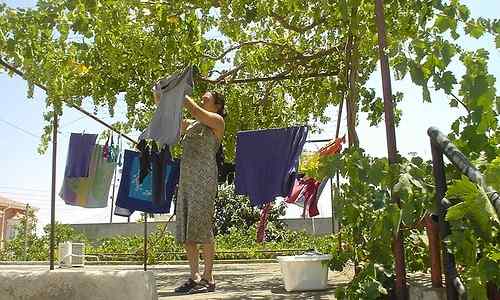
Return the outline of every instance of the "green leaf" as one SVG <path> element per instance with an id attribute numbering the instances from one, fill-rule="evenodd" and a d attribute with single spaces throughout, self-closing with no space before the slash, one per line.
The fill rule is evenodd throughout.
<path id="1" fill-rule="evenodd" d="M 460 180 L 455 181 L 449 188 L 447 194 L 447 199 L 461 199 L 464 201 L 459 204 L 458 208 L 452 210 L 451 216 L 446 215 L 449 220 L 457 220 L 466 216 L 471 222 L 477 226 L 478 232 L 482 237 L 487 237 L 492 227 L 492 221 L 498 225 L 500 222 L 495 210 L 483 189 L 474 184 L 464 177 Z"/>
<path id="2" fill-rule="evenodd" d="M 495 37 L 496 48 L 500 48 L 500 34 L 497 34 Z"/>
<path id="3" fill-rule="evenodd" d="M 452 129 L 454 133 L 458 134 L 460 129 L 460 121 L 458 120 L 456 120 L 452 123 L 451 128 Z"/>
<path id="4" fill-rule="evenodd" d="M 427 81 L 427 80 L 424 76 L 424 71 L 423 73 L 422 67 L 413 62 L 410 65 L 410 74 L 413 82 L 420 86 L 424 85 Z"/>
<path id="5" fill-rule="evenodd" d="M 447 94 L 450 94 L 453 88 L 453 85 L 457 83 L 457 82 L 455 77 L 451 71 L 445 71 L 442 76 L 436 80 L 436 87 L 443 89 Z"/>
<path id="6" fill-rule="evenodd" d="M 450 28 L 450 18 L 447 16 L 441 15 L 436 18 L 436 21 L 434 25 L 435 26 L 437 27 L 440 33 L 442 33 L 446 31 Z"/>
<path id="7" fill-rule="evenodd" d="M 423 101 L 426 102 L 432 103 L 431 98 L 430 92 L 427 86 L 425 85 L 421 88 L 423 88 Z"/>
<path id="8" fill-rule="evenodd" d="M 459 11 L 459 15 L 462 20 L 462 21 L 466 22 L 469 19 L 470 15 L 470 11 L 466 5 L 459 5 L 458 9 Z"/>
<path id="9" fill-rule="evenodd" d="M 500 191 L 500 156 L 499 156 L 492 161 L 491 161 L 487 168 L 485 172 L 485 176 L 486 182 L 489 186 L 493 187 L 496 191 Z"/>
<path id="10" fill-rule="evenodd" d="M 386 212 L 387 220 L 388 220 L 392 230 L 393 235 L 395 235 L 399 232 L 401 223 L 402 222 L 403 212 L 395 203 L 391 203 L 388 207 Z"/>
<path id="11" fill-rule="evenodd" d="M 457 221 L 462 219 L 466 216 L 468 209 L 468 204 L 464 202 L 461 202 L 449 208 L 446 214 L 446 220 L 449 221 Z"/>
<path id="12" fill-rule="evenodd" d="M 484 26 L 478 22 L 470 21 L 472 22 L 468 22 L 465 27 L 465 32 L 471 36 L 477 39 L 481 37 L 484 34 L 485 30 Z"/>

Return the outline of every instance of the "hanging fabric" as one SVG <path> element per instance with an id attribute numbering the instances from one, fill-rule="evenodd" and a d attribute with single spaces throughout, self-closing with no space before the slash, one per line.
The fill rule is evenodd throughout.
<path id="1" fill-rule="evenodd" d="M 164 170 L 164 181 L 161 183 L 165 186 L 163 190 L 165 195 L 161 198 L 162 202 L 158 203 L 153 200 L 153 177 L 151 173 L 146 176 L 141 185 L 139 182 L 140 164 L 139 159 L 140 153 L 129 150 L 125 150 L 121 180 L 117 197 L 115 215 L 126 216 L 126 209 L 131 215 L 135 210 L 150 213 L 167 213 L 170 211 L 171 203 L 179 177 L 179 160 L 172 161 L 169 154 L 165 159 Z"/>
<path id="2" fill-rule="evenodd" d="M 105 160 L 109 161 L 110 159 L 110 149 L 109 142 L 110 140 L 109 135 L 108 135 L 105 143 L 103 149 L 103 156 Z"/>
<path id="3" fill-rule="evenodd" d="M 257 229 L 257 243 L 261 243 L 265 240 L 266 236 L 265 234 L 267 226 L 269 214 L 271 210 L 272 206 L 272 203 L 268 203 L 266 204 L 265 204 L 261 211 L 259 222 Z"/>
<path id="4" fill-rule="evenodd" d="M 96 134 L 87 134 L 71 133 L 66 163 L 65 172 L 65 177 L 71 178 L 86 177 L 88 176 L 90 163 L 93 151 L 95 148 L 97 136 Z"/>
<path id="5" fill-rule="evenodd" d="M 329 156 L 337 154 L 341 152 L 342 150 L 342 146 L 345 142 L 345 135 L 341 138 L 337 138 L 318 150 L 320 156 Z"/>
<path id="6" fill-rule="evenodd" d="M 166 145 L 173 145 L 179 140 L 181 132 L 182 111 L 182 107 L 185 95 L 192 95 L 193 87 L 193 68 L 189 67 L 180 74 L 175 74 L 167 78 L 160 80 L 153 88 L 153 92 L 160 95 L 160 101 L 155 112 L 152 120 L 148 128 L 139 136 L 139 140 L 148 139 L 152 139 L 158 142 L 161 146 Z"/>
<path id="7" fill-rule="evenodd" d="M 317 206 L 319 199 L 326 184 L 329 178 L 324 179 L 320 182 L 310 177 L 304 177 L 296 180 L 291 192 L 289 196 L 285 200 L 285 202 L 297 205 L 303 208 L 302 217 L 313 217 L 319 215 L 319 211 Z"/>
<path id="8" fill-rule="evenodd" d="M 294 182 L 300 153 L 301 153 L 307 137 L 307 126 L 295 127 L 238 132 L 236 140 L 236 159 L 235 188 L 237 194 L 249 195 L 252 205 L 257 206 L 263 205 L 273 201 L 275 197 L 279 196 L 286 197 L 290 192 Z"/>
<path id="9" fill-rule="evenodd" d="M 150 148 L 147 143 L 146 140 L 141 140 L 137 145 L 136 147 L 139 151 L 139 159 L 140 165 L 139 176 L 138 181 L 139 179 L 139 184 L 142 184 L 144 180 L 149 173 L 151 169 L 151 152 Z"/>
<path id="10" fill-rule="evenodd" d="M 59 196 L 64 200 L 66 204 L 88 208 L 102 208 L 107 206 L 107 204 L 110 188 L 116 163 L 110 162 L 104 157 L 103 146 L 95 144 L 89 164 L 88 173 L 86 177 L 69 177 L 65 176 L 63 182 Z"/>
<path id="11" fill-rule="evenodd" d="M 224 183 L 231 184 L 234 182 L 235 170 L 235 164 L 229 163 L 223 163 L 223 164 L 220 171 L 219 169 L 218 176 L 218 183 L 220 184 Z"/>

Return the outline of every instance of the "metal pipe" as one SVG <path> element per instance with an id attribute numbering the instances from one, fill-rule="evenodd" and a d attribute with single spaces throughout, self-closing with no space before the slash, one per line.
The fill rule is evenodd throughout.
<path id="1" fill-rule="evenodd" d="M 4 233 L 6 228 L 5 223 L 5 213 L 8 208 L 7 206 L 6 208 L 2 209 L 2 218 L 0 234 L 0 250 L 3 250 L 5 246 L 5 242 L 4 238 L 5 234 Z"/>
<path id="2" fill-rule="evenodd" d="M 334 201 L 334 193 L 333 180 L 331 176 L 330 179 L 330 188 L 331 206 L 331 210 L 332 218 L 331 216 L 332 233 L 335 233 L 335 218 Z"/>
<path id="3" fill-rule="evenodd" d="M 116 180 L 117 174 L 116 169 L 117 171 L 118 166 L 115 166 L 113 177 L 113 183 L 111 199 L 111 206 L 110 221 L 110 225 L 113 221 L 113 210 L 114 206 L 115 190 Z"/>
<path id="4" fill-rule="evenodd" d="M 329 142 L 333 140 L 331 139 L 317 139 L 313 140 L 307 140 L 306 143 L 314 143 L 325 142 Z"/>
<path id="5" fill-rule="evenodd" d="M 470 162 L 460 150 L 442 133 L 435 127 L 430 127 L 427 132 L 435 146 L 451 161 L 454 166 L 469 178 L 473 182 L 481 186 L 485 191 L 497 214 L 500 216 L 500 196 L 498 192 L 494 190 L 486 184 L 484 177 Z"/>
<path id="6" fill-rule="evenodd" d="M 144 267 L 144 271 L 147 271 L 147 262 L 148 252 L 147 244 L 148 240 L 147 235 L 147 230 L 148 214 L 146 213 L 144 213 L 144 250 L 143 263 Z"/>
<path id="7" fill-rule="evenodd" d="M 446 211 L 448 207 L 448 204 L 445 198 L 446 192 L 447 191 L 446 180 L 444 167 L 443 154 L 437 145 L 431 140 L 431 146 L 434 182 L 436 187 L 435 200 L 435 206 L 437 207 L 439 214 L 439 221 L 440 237 L 442 241 L 449 233 L 449 226 L 445 219 Z M 458 295 L 456 289 L 454 288 L 453 281 L 456 276 L 456 270 L 454 267 L 454 258 L 452 254 L 447 251 L 444 243 L 442 243 L 442 252 L 445 275 L 445 281 L 447 296 L 447 300 L 458 300 Z"/>
<path id="8" fill-rule="evenodd" d="M 384 5 L 383 0 L 375 0 L 376 23 L 377 27 L 381 73 L 382 81 L 384 105 L 384 112 L 386 129 L 388 156 L 389 163 L 393 164 L 397 163 L 397 150 L 395 130 L 393 102 L 392 97 L 392 91 L 390 73 L 388 58 L 385 52 L 386 44 L 385 35 L 386 35 L 384 15 Z M 404 256 L 403 237 L 401 230 L 399 230 L 394 238 L 393 250 L 395 259 L 396 280 L 395 289 L 397 299 L 408 299 L 406 280 L 405 260 Z M 400 199 L 392 194 L 392 201 L 396 203 L 400 206 Z"/>
<path id="9" fill-rule="evenodd" d="M 54 262 L 55 240 L 55 206 L 56 184 L 56 178 L 57 156 L 57 148 L 58 116 L 56 110 L 54 109 L 53 123 L 52 146 L 52 175 L 51 198 L 51 214 L 50 237 L 50 247 L 49 251 L 50 259 L 50 270 L 54 270 Z"/>
<path id="10" fill-rule="evenodd" d="M 24 260 L 27 261 L 28 253 L 28 229 L 29 223 L 28 225 L 29 220 L 28 217 L 29 208 L 29 204 L 26 204 L 25 213 L 25 219 L 24 238 Z"/>

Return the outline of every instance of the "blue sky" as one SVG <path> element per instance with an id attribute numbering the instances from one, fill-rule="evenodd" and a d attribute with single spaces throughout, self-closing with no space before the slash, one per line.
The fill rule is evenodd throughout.
<path id="1" fill-rule="evenodd" d="M 26 94 L 27 85 L 25 81 L 18 77 L 10 77 L 4 72 L 0 72 L 0 88 L 1 92 L 0 109 L 0 167 L 0 195 L 15 200 L 27 203 L 39 209 L 38 214 L 40 225 L 49 223 L 50 219 L 51 153 L 51 149 L 44 155 L 38 155 L 36 151 L 43 126 L 43 114 L 45 107 L 43 90 L 35 89 L 34 99 L 27 99 Z M 431 91 L 433 103 L 422 103 L 422 91 L 407 79 L 402 81 L 393 81 L 393 92 L 400 91 L 405 94 L 405 101 L 399 106 L 403 111 L 403 119 L 396 131 L 398 149 L 403 156 L 413 151 L 427 158 L 431 156 L 426 130 L 430 126 L 435 126 L 448 133 L 452 121 L 465 112 L 460 108 L 449 108 L 447 97 L 443 94 Z M 57 191 L 61 183 L 70 132 L 100 133 L 105 128 L 73 109 L 65 108 L 60 124 L 60 133 L 58 139 Z M 61 199 L 56 198 L 56 220 L 65 223 L 96 223 L 109 221 L 110 209 L 87 209 L 65 205 Z M 361 145 L 372 155 L 386 156 L 385 126 L 370 127 L 365 119 L 365 115 L 361 113 L 358 131 Z M 481 47 L 486 48 L 490 53 L 490 72 L 500 79 L 500 51 L 494 48 L 494 42 L 492 36 L 487 35 L 479 40 L 465 39 L 460 41 L 465 47 L 473 49 Z M 479 1 L 462 1 L 470 7 L 473 16 L 482 16 L 492 18 L 499 18 L 497 10 L 491 8 L 497 6 L 497 0 L 487 0 Z M 336 108 L 331 107 L 325 112 L 332 117 L 332 122 L 322 126 L 323 132 L 313 138 L 329 138 L 335 135 Z M 330 216 L 329 192 L 325 192 L 319 202 L 321 217 Z M 116 118 L 110 118 L 104 110 L 97 115 L 110 123 L 125 116 L 125 106 L 119 104 L 116 110 Z M 369 86 L 375 88 L 377 95 L 381 96 L 380 72 L 376 72 L 370 79 Z M 10 1 L 3 1 L 12 7 L 32 7 L 37 1 Z M 301 210 L 292 206 L 287 211 L 287 217 L 299 217 Z M 463 73 L 463 68 L 455 64 L 452 69 L 460 77 Z M 126 222 L 126 218 L 114 216 L 114 222 Z M 310 144 L 305 148 L 312 150 L 320 146 Z M 93 110 L 92 106 L 85 106 L 89 111 Z M 346 133 L 343 127 L 341 134 Z M 497 90 L 500 86 L 497 81 Z"/>

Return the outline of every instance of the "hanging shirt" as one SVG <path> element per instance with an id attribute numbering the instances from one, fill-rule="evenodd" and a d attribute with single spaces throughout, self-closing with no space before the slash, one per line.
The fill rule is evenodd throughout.
<path id="1" fill-rule="evenodd" d="M 65 171 L 65 177 L 87 177 L 89 173 L 89 166 L 93 151 L 95 149 L 97 134 L 85 134 L 71 133 L 67 157 Z"/>
<path id="2" fill-rule="evenodd" d="M 346 143 L 345 142 L 345 136 L 341 137 L 343 138 L 337 138 L 336 140 L 332 141 L 323 147 L 318 151 L 320 156 L 329 156 L 337 154 L 341 152 L 342 148 L 342 144 Z"/>
<path id="3" fill-rule="evenodd" d="M 89 168 L 89 172 L 87 177 L 64 177 L 63 184 L 59 196 L 64 200 L 66 204 L 88 208 L 101 208 L 106 207 L 110 188 L 116 163 L 110 162 L 104 158 L 103 151 L 103 146 L 99 145 L 95 145 L 94 149 L 91 156 Z"/>
<path id="4" fill-rule="evenodd" d="M 271 210 L 273 204 L 269 203 L 262 208 L 258 226 L 257 231 L 257 242 L 260 243 L 264 242 L 266 236 L 265 234 L 268 221 L 269 214 Z"/>
<path id="5" fill-rule="evenodd" d="M 249 195 L 252 205 L 257 206 L 272 202 L 276 196 L 286 197 L 290 192 L 296 176 L 296 171 L 300 154 L 302 150 L 307 137 L 307 127 L 296 127 L 250 131 L 245 131 L 237 133 L 236 150 L 236 161 L 235 188 L 237 194 Z"/>
<path id="6" fill-rule="evenodd" d="M 139 184 L 139 153 L 131 150 L 125 150 L 122 175 L 116 202 L 116 206 L 120 208 L 118 215 L 125 216 L 124 209 L 128 209 L 131 214 L 134 210 L 150 213 L 167 213 L 170 211 L 171 203 L 179 177 L 179 160 L 173 161 L 169 157 L 165 161 L 164 182 L 164 202 L 158 205 L 153 202 L 153 178 L 152 174 L 147 175 L 141 184 Z"/>
<path id="7" fill-rule="evenodd" d="M 302 217 L 313 217 L 319 215 L 319 211 L 317 207 L 317 203 L 327 181 L 325 178 L 321 183 L 312 178 L 308 177 L 309 178 L 304 177 L 296 180 L 294 185 L 290 194 L 285 200 L 286 203 L 292 203 L 304 208 L 303 209 Z"/>
<path id="8" fill-rule="evenodd" d="M 160 94 L 160 101 L 149 126 L 140 136 L 138 140 L 147 139 L 152 139 L 163 145 L 173 145 L 179 140 L 182 117 L 182 105 L 186 95 L 191 95 L 193 88 L 193 69 L 190 67 L 180 74 L 176 74 L 164 79 L 160 80 L 154 88 L 154 92 Z"/>

